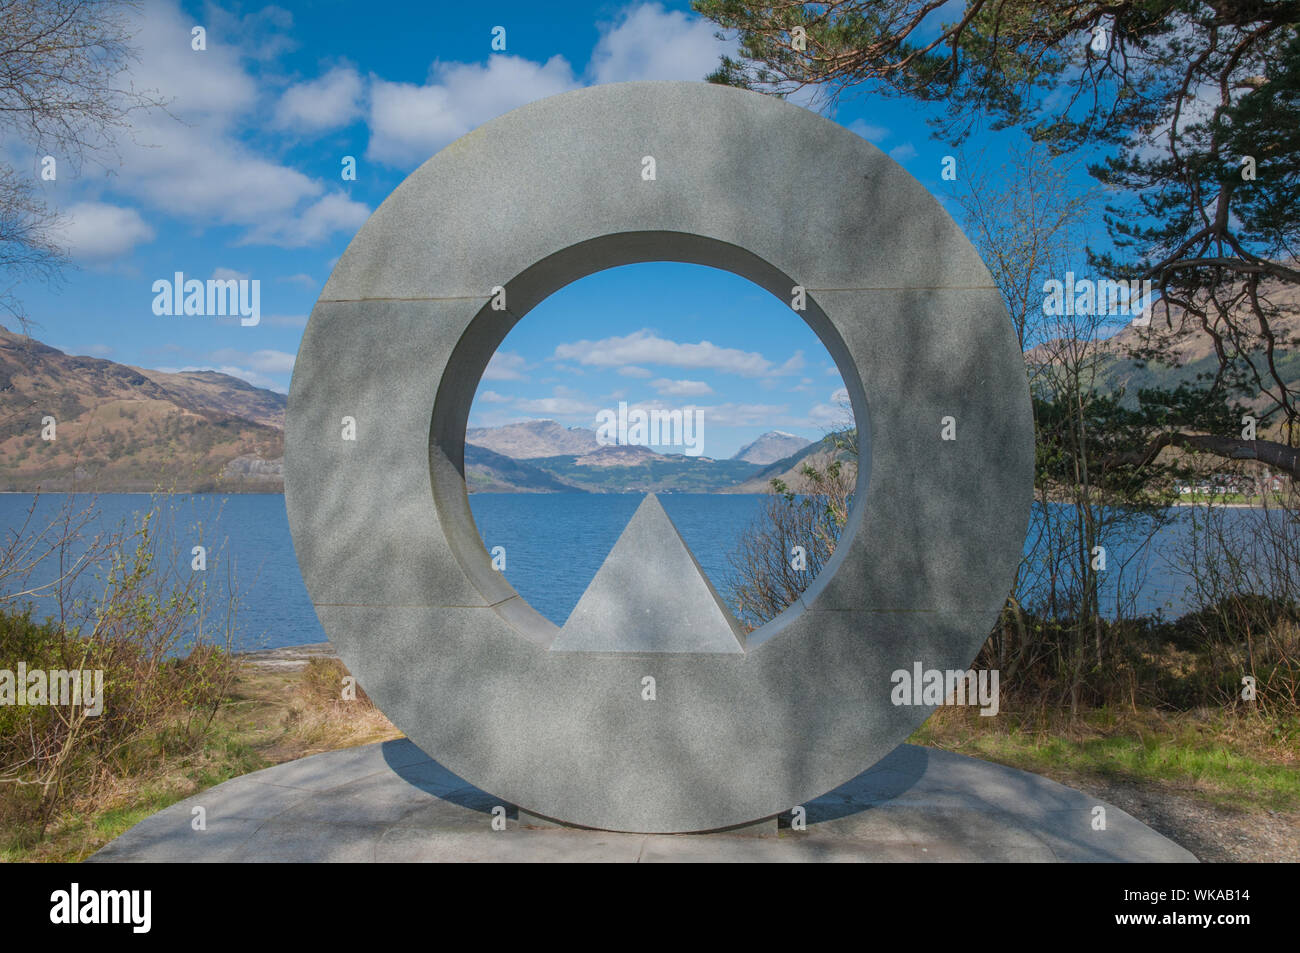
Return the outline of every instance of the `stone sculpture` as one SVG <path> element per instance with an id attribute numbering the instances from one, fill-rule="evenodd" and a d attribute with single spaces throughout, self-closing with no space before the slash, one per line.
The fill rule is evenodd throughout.
<path id="1" fill-rule="evenodd" d="M 361 686 L 415 743 L 465 780 L 535 814 L 586 827 L 645 832 L 707 831 L 771 817 L 849 780 L 894 749 L 934 707 L 890 703 L 891 671 L 966 668 L 994 625 L 1021 555 L 1032 495 L 1033 443 L 1027 383 L 1015 334 L 988 270 L 962 232 L 923 186 L 870 143 L 812 112 L 757 93 L 699 83 L 663 82 L 592 87 L 535 102 L 482 125 L 423 164 L 378 208 L 339 260 L 311 315 L 295 365 L 286 421 L 286 503 L 302 573 L 325 630 Z M 742 633 L 707 585 L 692 581 L 692 626 L 650 618 L 642 629 L 598 578 L 563 630 L 542 617 L 494 570 L 471 517 L 463 475 L 464 435 L 470 405 L 486 363 L 514 323 L 561 286 L 600 269 L 656 259 L 704 264 L 736 272 L 801 309 L 842 372 L 863 443 L 853 508 L 834 557 L 795 606 L 754 632 Z M 657 502 L 647 500 L 629 532 L 650 532 L 661 553 L 644 571 L 691 575 Z M 601 574 L 628 574 L 635 566 L 618 547 Z"/>

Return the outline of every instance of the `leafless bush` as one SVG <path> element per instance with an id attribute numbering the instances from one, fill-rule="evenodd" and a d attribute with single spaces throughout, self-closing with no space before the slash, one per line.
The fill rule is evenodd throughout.
<path id="1" fill-rule="evenodd" d="M 188 572 L 190 562 L 157 529 L 159 514 L 154 508 L 125 527 L 98 529 L 94 502 L 79 509 L 74 497 L 66 497 L 56 518 L 39 521 L 34 500 L 25 525 L 9 535 L 0 551 L 0 670 L 103 672 L 99 705 L 86 705 L 84 696 L 72 704 L 44 703 L 0 706 L 0 813 L 40 837 L 55 812 L 76 797 L 89 797 L 99 786 L 173 750 L 190 750 L 201 741 L 234 679 L 235 665 L 230 651 L 235 615 L 233 579 L 219 592 L 210 591 L 206 573 Z"/>
<path id="2" fill-rule="evenodd" d="M 830 559 L 848 514 L 856 476 L 854 464 L 834 458 L 821 470 L 805 462 L 799 479 L 793 488 L 778 479 L 772 481 L 773 490 L 729 557 L 732 572 L 730 581 L 737 617 L 751 629 L 761 626 L 794 602 Z M 796 547 L 803 551 L 804 561 L 795 560 Z"/>
<path id="3" fill-rule="evenodd" d="M 1252 702 L 1243 697 L 1243 678 L 1253 678 L 1256 709 L 1280 708 L 1294 712 L 1300 709 L 1300 504 L 1293 492 L 1281 505 L 1268 502 L 1260 508 L 1198 507 L 1192 511 L 1191 529 L 1181 545 L 1180 561 L 1198 610 L 1183 618 L 1184 638 L 1209 654 L 1224 703 L 1234 706 Z"/>

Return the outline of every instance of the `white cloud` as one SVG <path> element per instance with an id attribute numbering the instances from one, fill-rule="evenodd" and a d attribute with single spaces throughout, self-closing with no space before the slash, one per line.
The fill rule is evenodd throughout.
<path id="1" fill-rule="evenodd" d="M 627 365 L 618 368 L 617 372 L 619 375 L 631 378 L 648 378 L 653 376 L 653 372 L 647 369 L 633 365 Z"/>
<path id="2" fill-rule="evenodd" d="M 803 369 L 805 365 L 804 355 L 802 350 L 798 350 L 775 370 L 775 375 L 789 375 L 797 373 Z"/>
<path id="3" fill-rule="evenodd" d="M 336 231 L 356 231 L 370 216 L 370 207 L 337 192 L 326 195 L 300 211 L 289 211 L 255 228 L 241 240 L 241 244 L 260 243 L 277 245 L 283 247 L 301 247 L 322 242 Z"/>
<path id="4" fill-rule="evenodd" d="M 486 64 L 433 64 L 429 81 L 422 85 L 392 82 L 371 76 L 369 124 L 371 135 L 366 157 L 391 165 L 404 166 L 424 161 L 450 142 L 484 122 L 531 101 L 567 91 L 579 85 L 568 62 L 557 54 L 541 65 L 517 56 L 492 55 Z"/>
<path id="5" fill-rule="evenodd" d="M 516 402 L 516 407 L 520 410 L 528 413 L 567 416 L 594 415 L 597 409 L 594 404 L 574 398 L 564 397 L 549 397 L 536 399 L 522 399 Z"/>
<path id="6" fill-rule="evenodd" d="M 890 136 L 890 130 L 885 127 L 869 123 L 859 118 L 848 124 L 846 128 L 863 138 L 877 144 Z"/>
<path id="7" fill-rule="evenodd" d="M 756 377 L 780 372 L 771 362 L 758 353 L 717 346 L 707 341 L 696 343 L 681 343 L 662 338 L 648 329 L 642 329 L 626 336 L 605 338 L 597 341 L 584 340 L 558 345 L 553 356 L 559 359 L 571 359 L 588 366 L 615 367 L 628 364 L 648 363 L 695 369 L 709 369 L 746 376 Z"/>
<path id="8" fill-rule="evenodd" d="M 673 380 L 661 378 L 651 382 L 651 386 L 655 388 L 660 394 L 667 396 L 703 396 L 713 393 L 712 389 L 706 382 L 686 380 Z"/>
<path id="9" fill-rule="evenodd" d="M 700 80 L 717 68 L 722 53 L 735 53 L 735 43 L 715 38 L 716 25 L 705 19 L 688 15 L 681 11 L 666 11 L 660 3 L 647 3 L 625 10 L 620 20 L 604 28 L 592 55 L 588 71 L 596 83 L 606 83 L 637 80 Z"/>
<path id="10" fill-rule="evenodd" d="M 525 359 L 517 353 L 498 351 L 492 355 L 483 374 L 482 380 L 506 381 L 511 380 L 525 380 L 526 376 L 523 372 L 526 365 Z"/>
<path id="11" fill-rule="evenodd" d="M 262 317 L 262 323 L 272 326 L 281 327 L 304 328 L 308 322 L 308 317 L 305 315 L 272 315 Z"/>
<path id="12" fill-rule="evenodd" d="M 770 426 L 785 421 L 784 416 L 788 409 L 786 405 L 773 405 L 726 403 L 719 405 L 699 408 L 703 411 L 706 424 L 712 426 L 744 426 L 757 425 Z"/>
<path id="13" fill-rule="evenodd" d="M 842 427 L 848 425 L 852 422 L 853 417 L 846 388 L 841 387 L 832 392 L 828 403 L 818 403 L 811 408 L 808 415 L 808 423 L 824 429 Z"/>
<path id="14" fill-rule="evenodd" d="M 155 238 L 155 231 L 136 210 L 99 202 L 81 202 L 67 208 L 52 231 L 55 241 L 76 258 L 97 261 L 107 260 L 128 253 L 139 243 L 151 241 Z"/>
<path id="15" fill-rule="evenodd" d="M 90 356 L 105 358 L 112 354 L 114 350 L 111 346 L 104 344 L 95 344 L 85 348 L 85 353 Z"/>
<path id="16" fill-rule="evenodd" d="M 478 393 L 478 398 L 489 403 L 506 403 L 511 402 L 512 398 L 491 390 L 485 390 Z"/>
<path id="17" fill-rule="evenodd" d="M 239 35 L 217 29 L 208 29 L 206 51 L 193 51 L 190 44 L 190 32 L 195 20 L 182 11 L 176 0 L 147 0 L 140 8 L 133 26 L 133 43 L 141 56 L 132 68 L 131 79 L 137 89 L 153 90 L 174 101 L 169 108 L 192 116 L 199 114 L 226 116 L 246 110 L 255 104 L 258 96 L 257 83 L 242 68 L 240 46 L 231 43 Z"/>
<path id="18" fill-rule="evenodd" d="M 363 102 L 364 84 L 359 74 L 351 67 L 337 67 L 317 79 L 292 85 L 285 91 L 276 107 L 274 122 L 275 126 L 309 132 L 319 132 L 348 125 L 363 114 Z"/>
<path id="19" fill-rule="evenodd" d="M 117 142 L 121 171 L 112 181 L 112 188 L 177 220 L 203 227 L 230 225 L 255 230 L 257 242 L 298 244 L 321 239 L 330 229 L 352 229 L 360 212 L 324 195 L 324 184 L 259 152 L 264 136 L 266 104 L 259 84 L 244 68 L 245 58 L 283 51 L 285 44 L 265 40 L 266 34 L 291 29 L 292 17 L 276 8 L 239 21 L 228 19 L 231 29 L 209 28 L 206 51 L 192 51 L 188 40 L 193 17 L 183 12 L 175 0 L 147 0 L 132 16 L 128 25 L 140 55 L 132 70 L 132 85 L 167 103 L 167 110 L 145 110 L 134 115 L 131 135 Z"/>
<path id="20" fill-rule="evenodd" d="M 211 277 L 215 280 L 236 280 L 247 279 L 251 276 L 247 273 L 224 267 L 218 267 L 214 269 Z"/>
<path id="21" fill-rule="evenodd" d="M 270 374 L 280 374 L 292 372 L 296 355 L 287 352 L 269 349 L 258 350 L 250 353 L 223 347 L 204 356 L 209 361 L 220 364 L 244 364 L 258 372 Z"/>
<path id="22" fill-rule="evenodd" d="M 421 163 L 447 144 L 481 124 L 512 109 L 584 85 L 567 60 L 558 54 L 541 63 L 506 54 L 495 54 L 484 63 L 434 63 L 424 84 L 390 82 L 372 74 L 370 78 L 368 119 L 371 135 L 366 155 L 373 160 L 400 167 Z M 604 25 L 587 69 L 585 80 L 598 83 L 648 79 L 700 80 L 716 67 L 722 52 L 734 51 L 735 43 L 716 40 L 712 22 L 677 11 L 668 11 L 656 2 L 631 7 L 615 22 Z M 337 76 L 334 81 L 341 96 L 345 81 Z"/>
<path id="23" fill-rule="evenodd" d="M 261 61 L 270 61 L 299 47 L 294 34 L 292 13 L 282 7 L 268 6 L 256 12 L 242 16 L 205 3 L 209 49 L 216 42 L 236 42 L 244 56 Z"/>
<path id="24" fill-rule="evenodd" d="M 911 142 L 906 142 L 890 150 L 888 154 L 893 160 L 900 163 L 915 157 L 917 155 L 917 151 Z"/>

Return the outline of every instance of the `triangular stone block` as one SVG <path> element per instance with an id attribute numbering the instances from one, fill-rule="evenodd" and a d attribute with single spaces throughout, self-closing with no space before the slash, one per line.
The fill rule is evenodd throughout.
<path id="1" fill-rule="evenodd" d="M 654 494 L 646 496 L 551 645 L 551 651 L 675 653 L 744 653 L 744 631 L 717 594 Z"/>

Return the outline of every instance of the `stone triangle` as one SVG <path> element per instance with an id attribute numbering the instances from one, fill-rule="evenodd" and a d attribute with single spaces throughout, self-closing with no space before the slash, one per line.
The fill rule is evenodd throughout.
<path id="1" fill-rule="evenodd" d="M 549 648 L 554 651 L 677 653 L 744 653 L 744 631 L 719 597 L 654 494 L 649 494 L 642 502 Z"/>

